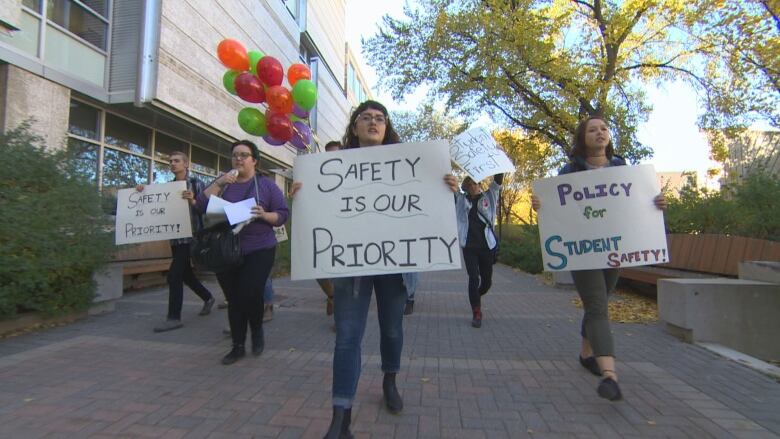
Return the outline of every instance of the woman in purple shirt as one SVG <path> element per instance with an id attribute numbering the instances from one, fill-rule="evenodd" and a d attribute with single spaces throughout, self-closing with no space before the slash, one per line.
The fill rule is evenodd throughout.
<path id="1" fill-rule="evenodd" d="M 236 362 L 245 355 L 245 342 L 248 325 L 251 331 L 252 350 L 253 356 L 259 356 L 265 347 L 262 324 L 263 302 L 263 290 L 273 265 L 277 241 L 272 227 L 284 224 L 288 216 L 288 208 L 283 194 L 273 181 L 258 174 L 256 168 L 259 158 L 259 150 L 255 144 L 247 140 L 240 140 L 231 146 L 233 170 L 221 176 L 197 197 L 196 208 L 202 212 L 206 210 L 211 195 L 217 195 L 229 202 L 236 202 L 253 197 L 257 203 L 252 208 L 253 220 L 240 231 L 239 236 L 243 261 L 239 267 L 223 272 L 217 273 L 217 279 L 228 301 L 228 314 L 232 340 L 232 350 L 221 359 L 223 364 L 228 365 Z"/>

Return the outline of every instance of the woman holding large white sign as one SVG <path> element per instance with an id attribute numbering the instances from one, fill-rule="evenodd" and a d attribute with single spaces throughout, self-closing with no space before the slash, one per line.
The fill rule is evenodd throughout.
<path id="1" fill-rule="evenodd" d="M 579 360 L 582 366 L 595 375 L 603 377 L 598 386 L 597 391 L 600 396 L 611 401 L 622 400 L 622 394 L 618 384 L 614 355 L 614 343 L 609 323 L 608 312 L 608 296 L 616 287 L 618 276 L 618 268 L 609 269 L 573 270 L 571 274 L 578 293 L 583 303 L 584 313 L 581 332 L 582 340 Z M 627 163 L 622 157 L 615 155 L 610 133 L 606 120 L 599 116 L 592 116 L 579 123 L 576 129 L 569 163 L 562 168 L 558 175 L 580 172 L 614 166 L 623 166 Z M 657 209 L 665 209 L 667 204 L 663 196 L 658 194 L 653 201 Z M 532 207 L 536 210 L 541 209 L 541 200 L 534 195 L 532 199 Z"/>
<path id="2" fill-rule="evenodd" d="M 242 140 L 233 144 L 231 149 L 233 170 L 221 176 L 209 187 L 197 197 L 197 208 L 202 212 L 206 211 L 210 198 L 220 194 L 221 198 L 232 203 L 252 198 L 254 204 L 251 208 L 252 220 L 240 230 L 239 237 L 243 260 L 239 266 L 217 274 L 217 279 L 225 294 L 228 301 L 228 312 L 232 341 L 232 350 L 221 359 L 223 364 L 228 365 L 234 363 L 245 356 L 245 342 L 248 326 L 251 331 L 252 353 L 258 357 L 264 349 L 264 337 L 262 325 L 264 287 L 272 269 L 277 241 L 273 227 L 284 224 L 288 216 L 288 208 L 283 194 L 273 181 L 258 174 L 256 168 L 260 156 L 259 149 L 252 141 Z"/>

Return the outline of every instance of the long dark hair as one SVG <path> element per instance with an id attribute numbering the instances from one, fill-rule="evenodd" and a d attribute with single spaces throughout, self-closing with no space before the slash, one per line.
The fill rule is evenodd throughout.
<path id="1" fill-rule="evenodd" d="M 586 156 L 586 149 L 585 137 L 588 123 L 592 120 L 600 120 L 604 122 L 609 129 L 609 123 L 602 115 L 593 115 L 581 121 L 577 126 L 571 151 L 570 150 L 569 157 L 573 159 L 578 156 L 584 159 Z M 612 135 L 610 135 L 610 141 L 605 150 L 605 154 L 608 159 L 612 159 L 614 155 L 614 147 L 612 141 Z"/>
<path id="2" fill-rule="evenodd" d="M 353 129 L 356 125 L 358 116 L 367 109 L 374 109 L 382 112 L 386 119 L 385 134 L 382 143 L 383 145 L 400 143 L 400 138 L 394 129 L 387 110 L 385 106 L 378 102 L 371 100 L 367 100 L 362 103 L 352 112 L 348 126 L 342 139 L 342 144 L 345 149 L 360 147 L 359 141 L 356 134 L 354 134 Z"/>

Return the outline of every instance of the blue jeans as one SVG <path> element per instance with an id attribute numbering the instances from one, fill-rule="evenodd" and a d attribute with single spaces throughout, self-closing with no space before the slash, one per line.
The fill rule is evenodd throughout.
<path id="1" fill-rule="evenodd" d="M 269 305 L 273 304 L 274 294 L 272 283 L 272 279 L 269 274 L 269 276 L 264 287 L 263 298 L 264 305 Z"/>
<path id="2" fill-rule="evenodd" d="M 419 278 L 419 272 L 414 272 L 410 273 L 403 273 L 402 275 L 404 288 L 406 292 L 407 297 L 407 301 L 413 302 L 415 299 L 415 294 Z"/>
<path id="3" fill-rule="evenodd" d="M 334 317 L 337 331 L 333 363 L 333 405 L 350 408 L 356 392 L 361 370 L 361 343 L 365 330 L 372 290 L 376 290 L 378 318 L 380 329 L 381 370 L 386 373 L 397 373 L 400 368 L 400 360 L 403 344 L 403 312 L 406 301 L 406 295 L 402 288 L 402 278 L 400 274 L 392 274 L 352 278 L 333 278 L 334 290 Z"/>

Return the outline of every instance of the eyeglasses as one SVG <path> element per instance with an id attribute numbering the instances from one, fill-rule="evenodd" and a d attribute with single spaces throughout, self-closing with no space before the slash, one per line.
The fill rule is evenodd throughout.
<path id="1" fill-rule="evenodd" d="M 378 125 L 382 125 L 386 123 L 387 119 L 384 115 L 362 114 L 358 116 L 357 120 L 364 123 L 369 124 L 373 121 Z"/>
<path id="2" fill-rule="evenodd" d="M 252 153 L 246 152 L 238 152 L 232 154 L 232 158 L 238 160 L 243 160 L 248 158 L 252 156 Z"/>

